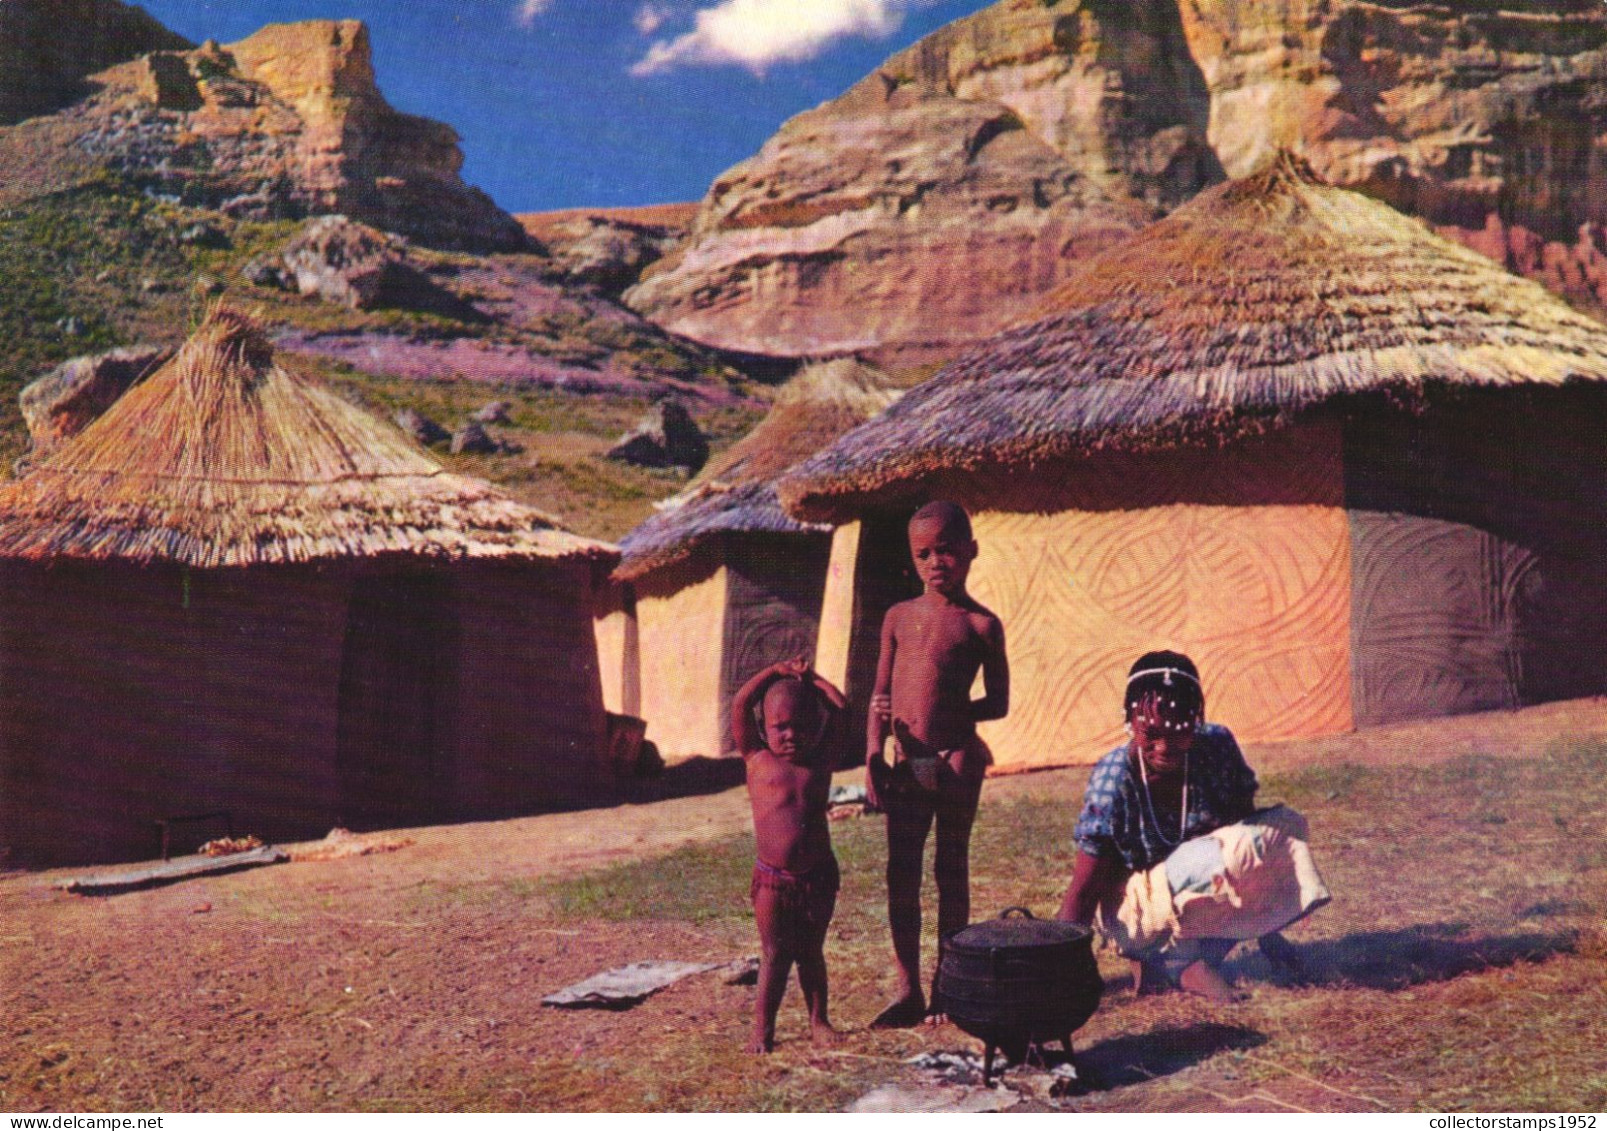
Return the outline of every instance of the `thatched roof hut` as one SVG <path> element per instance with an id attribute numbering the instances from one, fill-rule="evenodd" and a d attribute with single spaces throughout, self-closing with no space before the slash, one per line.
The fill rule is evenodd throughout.
<path id="1" fill-rule="evenodd" d="M 627 713 L 641 712 L 657 745 L 671 758 L 717 753 L 727 745 L 724 710 L 732 693 L 760 666 L 794 654 L 814 656 L 831 528 L 795 521 L 782 511 L 773 484 L 787 469 L 894 402 L 895 393 L 880 372 L 847 358 L 807 367 L 780 390 L 767 417 L 622 541 L 623 559 L 614 577 L 631 588 L 633 614 L 628 625 L 623 611 L 600 626 L 607 672 L 617 652 L 623 681 L 631 684 L 636 700 L 628 705 L 622 684 L 620 701 Z M 626 661 L 625 633 L 634 640 Z"/>
<path id="2" fill-rule="evenodd" d="M 614 548 L 561 530 L 554 521 L 482 482 L 451 474 L 398 430 L 278 363 L 262 330 L 243 314 L 219 308 L 165 367 L 121 398 L 107 413 L 21 479 L 0 489 L 0 557 L 28 560 L 72 559 L 177 564 L 202 569 L 310 562 L 398 554 L 424 559 L 612 559 Z"/>
<path id="3" fill-rule="evenodd" d="M 1607 690 L 1600 664 L 1564 665 L 1559 658 L 1580 640 L 1558 600 L 1589 622 L 1605 587 L 1587 582 L 1579 523 L 1598 524 L 1605 510 L 1593 435 L 1604 425 L 1607 330 L 1541 289 L 1373 200 L 1323 184 L 1299 158 L 1284 153 L 1254 176 L 1216 188 L 1080 268 L 1030 319 L 977 346 L 885 412 L 794 470 L 778 486 L 785 506 L 800 520 L 846 522 L 896 513 L 930 497 L 954 497 L 981 513 L 977 595 L 994 603 L 1033 670 L 1016 682 L 1016 711 L 994 731 L 1010 756 L 1027 763 L 1094 754 L 1116 724 L 1114 677 L 1139 650 L 1164 643 L 1193 649 L 1216 684 L 1214 712 L 1252 738 L 1318 733 L 1366 723 Z"/>
<path id="4" fill-rule="evenodd" d="M 397 431 L 278 362 L 261 328 L 242 314 L 216 310 L 171 361 L 21 479 L 0 488 L 0 841 L 30 863 L 129 859 L 153 850 L 153 821 L 228 812 L 237 830 L 274 838 L 320 835 L 336 824 L 363 826 L 501 815 L 582 800 L 598 785 L 605 728 L 590 611 L 594 583 L 618 559 L 615 548 L 571 534 L 487 484 L 449 473 Z"/>
<path id="5" fill-rule="evenodd" d="M 1418 399 L 1434 388 L 1531 388 L 1607 378 L 1607 343 L 1600 323 L 1570 308 L 1535 282 L 1515 277 L 1484 256 L 1444 239 L 1378 201 L 1325 184 L 1300 157 L 1284 152 L 1258 173 L 1215 189 L 1086 264 L 1042 304 L 1039 314 L 975 347 L 907 395 L 898 406 L 794 471 L 781 489 L 790 511 L 815 521 L 837 520 L 884 501 L 910 496 L 949 472 L 1024 470 L 1101 450 L 1147 450 L 1192 443 L 1218 446 L 1237 436 L 1266 431 L 1336 398 L 1371 393 Z"/>

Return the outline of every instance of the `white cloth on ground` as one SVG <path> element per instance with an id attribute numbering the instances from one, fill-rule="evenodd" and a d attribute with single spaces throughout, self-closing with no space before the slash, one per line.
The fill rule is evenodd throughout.
<path id="1" fill-rule="evenodd" d="M 1285 806 L 1277 806 L 1189 841 L 1150 869 L 1130 876 L 1119 900 L 1111 899 L 1101 909 L 1101 927 L 1124 954 L 1153 952 L 1177 941 L 1211 938 L 1245 940 L 1279 930 L 1332 900 L 1312 857 L 1306 818 Z M 1168 863 L 1183 854 L 1169 872 Z"/>

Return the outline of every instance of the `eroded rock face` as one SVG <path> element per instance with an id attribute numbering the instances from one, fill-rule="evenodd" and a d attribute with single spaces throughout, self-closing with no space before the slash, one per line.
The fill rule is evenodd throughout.
<path id="1" fill-rule="evenodd" d="M 1211 93 L 1210 140 L 1226 171 L 1235 177 L 1251 170 L 1277 146 L 1297 148 L 1330 182 L 1371 194 L 1576 300 L 1599 306 L 1607 300 L 1603 253 L 1607 243 L 1607 7 L 1589 0 L 1471 0 L 1447 5 L 1321 0 L 1191 0 L 1180 5 L 1188 38 Z"/>
<path id="2" fill-rule="evenodd" d="M 1010 0 L 942 30 L 892 59 L 837 100 L 794 118 L 753 158 L 722 175 L 706 196 L 689 242 L 647 273 L 626 300 L 675 332 L 731 349 L 796 356 L 865 351 L 894 344 L 906 354 L 944 355 L 1029 310 L 1063 276 L 1072 260 L 1105 247 L 1218 177 L 1205 145 L 1206 95 L 1198 73 L 1166 65 L 1166 97 L 1144 97 L 1153 58 L 1180 58 L 1181 25 L 1169 5 L 1150 0 L 1102 0 L 1077 7 Z"/>
<path id="3" fill-rule="evenodd" d="M 8 163 L 35 173 L 40 162 L 54 161 L 66 178 L 88 167 L 110 167 L 152 191 L 253 219 L 338 212 L 436 247 L 510 251 L 527 245 L 522 228 L 487 197 L 461 180 L 462 156 L 454 130 L 442 123 L 397 112 L 385 100 L 376 84 L 367 31 L 361 22 L 323 20 L 271 26 L 238 43 L 185 50 L 183 41 L 91 75 L 95 94 L 9 138 L 0 130 L 0 190 Z M 53 148 L 71 150 L 52 159 Z"/>
<path id="4" fill-rule="evenodd" d="M 838 99 L 792 120 L 753 157 L 714 182 L 685 245 L 648 270 L 626 299 L 664 327 L 728 349 L 799 356 L 868 351 L 891 363 L 917 356 L 940 358 L 1028 313 L 1078 259 L 1221 178 L 1249 172 L 1281 145 L 1297 149 L 1332 182 L 1371 193 L 1576 298 L 1607 302 L 1607 9 L 1591 0 L 1470 0 L 1438 6 L 1383 0 L 1004 0 L 902 51 Z"/>
<path id="5" fill-rule="evenodd" d="M 465 423 L 450 436 L 450 450 L 452 454 L 496 454 L 504 450 L 504 446 L 492 435 L 481 422 L 470 421 Z"/>
<path id="6" fill-rule="evenodd" d="M 0 4 L 0 125 L 5 125 L 56 110 L 83 94 L 84 77 L 147 52 L 188 50 L 192 45 L 137 8 L 114 0 L 3 0 Z"/>
<path id="7" fill-rule="evenodd" d="M 68 360 L 24 388 L 19 395 L 20 407 L 31 438 L 30 459 L 40 458 L 74 436 L 103 414 L 127 389 L 155 371 L 173 355 L 173 347 L 138 345 Z"/>

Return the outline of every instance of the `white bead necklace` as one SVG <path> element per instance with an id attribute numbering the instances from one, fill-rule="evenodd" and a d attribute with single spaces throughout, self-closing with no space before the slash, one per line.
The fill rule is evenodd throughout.
<path id="1" fill-rule="evenodd" d="M 1186 835 L 1187 820 L 1189 808 L 1189 787 L 1190 751 L 1185 751 L 1184 781 L 1181 797 L 1181 808 L 1178 839 L 1169 839 L 1163 832 L 1155 810 L 1147 776 L 1147 770 L 1142 751 L 1135 751 L 1140 767 L 1141 778 L 1150 819 L 1158 837 L 1165 846 L 1174 847 L 1182 842 Z"/>

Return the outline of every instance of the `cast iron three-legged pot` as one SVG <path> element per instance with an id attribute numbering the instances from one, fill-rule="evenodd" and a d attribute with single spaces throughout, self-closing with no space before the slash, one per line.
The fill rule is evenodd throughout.
<path id="1" fill-rule="evenodd" d="M 995 1050 L 1002 1050 L 1009 1061 L 1018 1064 L 1036 1047 L 1048 1041 L 1061 1041 L 1069 1059 L 1073 1055 L 1071 1035 L 1093 1015 L 1104 989 L 1092 948 L 1092 931 L 1073 924 L 1036 918 L 1025 908 L 1011 907 L 995 918 L 970 925 L 942 939 L 935 1006 L 963 1031 L 985 1042 L 984 1083 L 991 1083 Z"/>

